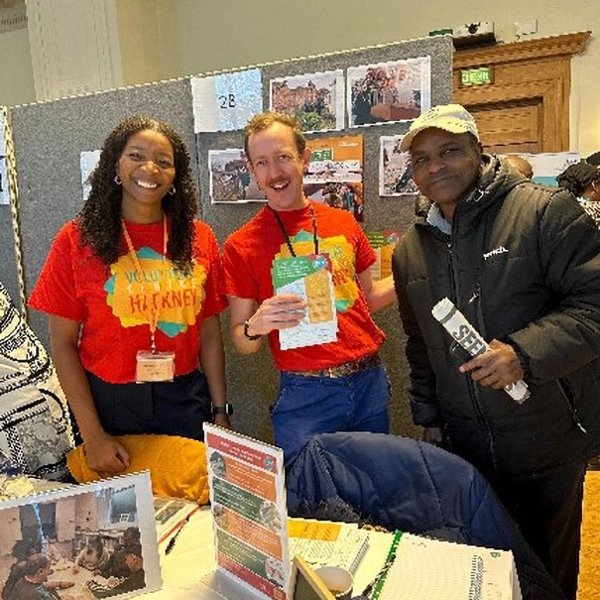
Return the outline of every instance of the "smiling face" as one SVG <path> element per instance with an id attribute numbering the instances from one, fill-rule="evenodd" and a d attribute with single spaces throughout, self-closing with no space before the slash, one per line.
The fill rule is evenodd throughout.
<path id="1" fill-rule="evenodd" d="M 162 216 L 161 201 L 173 184 L 175 178 L 174 153 L 172 145 L 166 137 L 160 133 L 150 130 L 144 130 L 132 135 L 127 141 L 116 166 L 116 171 L 122 182 L 122 214 L 125 219 L 135 222 L 152 222 L 160 220 Z"/>
<path id="2" fill-rule="evenodd" d="M 472 191 L 478 180 L 480 172 L 481 146 L 469 133 L 455 134 L 436 128 L 427 128 L 419 133 L 412 142 L 410 150 L 413 178 L 420 192 L 434 202 L 438 204 L 445 218 L 451 222 L 456 205 Z"/>
<path id="3" fill-rule="evenodd" d="M 276 122 L 265 129 L 251 134 L 247 141 L 249 165 L 261 189 L 265 193 L 269 205 L 275 210 L 284 211 L 300 209 L 308 204 L 303 189 L 303 175 L 310 158 L 310 150 L 306 149 L 301 155 L 298 150 L 292 129 L 283 123 Z"/>

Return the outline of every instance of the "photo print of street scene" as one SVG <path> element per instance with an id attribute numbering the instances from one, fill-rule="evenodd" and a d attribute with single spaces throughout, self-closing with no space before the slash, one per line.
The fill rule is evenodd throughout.
<path id="1" fill-rule="evenodd" d="M 291 77 L 279 78 L 271 80 L 270 97 L 271 110 L 294 115 L 299 119 L 302 130 L 306 132 L 342 129 L 344 125 L 344 80 L 342 70 L 328 72 L 309 74 Z"/>

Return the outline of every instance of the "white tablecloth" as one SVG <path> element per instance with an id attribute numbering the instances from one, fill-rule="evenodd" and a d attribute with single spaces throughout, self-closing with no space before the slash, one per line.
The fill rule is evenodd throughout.
<path id="1" fill-rule="evenodd" d="M 180 533 L 171 554 L 165 555 L 166 541 L 159 546 L 163 579 L 163 589 L 153 593 L 142 594 L 138 597 L 153 600 L 221 600 L 221 596 L 202 583 L 202 578 L 215 569 L 212 522 L 209 508 L 205 507 L 200 511 L 195 513 Z M 370 534 L 369 546 L 355 574 L 354 594 L 358 595 L 383 566 L 393 535 L 374 531 Z M 229 600 L 246 600 L 242 597 Z"/>

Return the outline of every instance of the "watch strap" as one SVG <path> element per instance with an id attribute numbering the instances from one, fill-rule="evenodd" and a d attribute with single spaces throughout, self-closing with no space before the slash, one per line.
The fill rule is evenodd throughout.
<path id="1" fill-rule="evenodd" d="M 233 413 L 233 406 L 230 404 L 224 404 L 226 405 L 218 406 L 213 406 L 212 409 L 212 415 L 232 415 Z"/>
<path id="2" fill-rule="evenodd" d="M 259 334 L 255 335 L 251 335 L 249 332 L 249 320 L 244 321 L 244 329 L 243 327 L 244 336 L 248 339 L 253 341 L 257 340 L 262 336 Z"/>

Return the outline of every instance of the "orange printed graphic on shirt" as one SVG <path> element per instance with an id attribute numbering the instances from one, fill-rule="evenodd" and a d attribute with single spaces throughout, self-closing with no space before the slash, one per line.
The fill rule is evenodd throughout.
<path id="1" fill-rule="evenodd" d="M 122 255 L 111 267 L 111 275 L 104 288 L 108 292 L 107 303 L 124 328 L 149 323 L 152 310 L 158 310 L 158 329 L 170 337 L 186 331 L 188 326 L 194 324 L 201 309 L 205 294 L 204 287 L 207 277 L 206 269 L 201 265 L 194 263 L 191 274 L 186 275 L 175 269 L 174 265 L 160 254 L 150 248 L 144 247 L 137 251 L 143 273 L 138 272 L 130 254 Z"/>
<path id="2" fill-rule="evenodd" d="M 337 235 L 327 238 L 319 238 L 319 253 L 329 254 L 332 265 L 332 271 L 335 297 L 336 309 L 342 312 L 353 306 L 359 296 L 359 289 L 356 281 L 355 260 L 355 255 L 353 247 L 343 235 Z M 314 241 L 312 232 L 301 231 L 290 240 L 295 251 L 298 256 L 314 254 Z M 288 246 L 285 242 L 280 248 L 280 252 L 274 258 L 287 258 L 291 257 Z"/>

